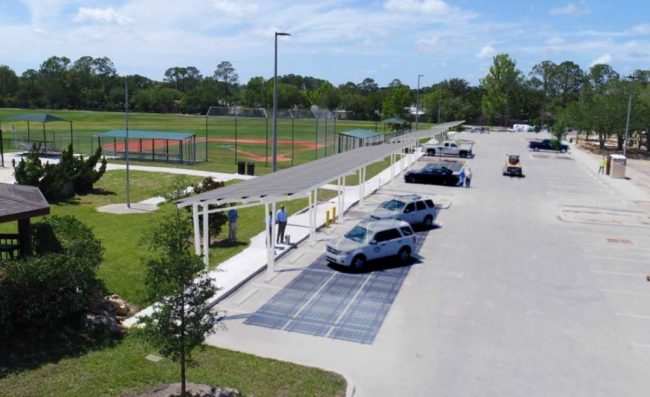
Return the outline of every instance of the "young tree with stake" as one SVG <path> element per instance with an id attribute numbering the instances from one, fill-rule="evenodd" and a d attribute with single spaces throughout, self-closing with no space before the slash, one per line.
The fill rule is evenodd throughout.
<path id="1" fill-rule="evenodd" d="M 151 249 L 157 256 L 147 261 L 147 273 L 146 284 L 149 297 L 158 303 L 153 305 L 153 313 L 139 321 L 145 325 L 145 333 L 159 349 L 161 354 L 180 364 L 181 388 L 181 397 L 185 396 L 186 386 L 186 365 L 191 362 L 191 353 L 196 347 L 201 345 L 206 335 L 212 333 L 214 325 L 208 302 L 216 293 L 217 288 L 209 277 L 201 259 L 193 253 L 189 243 L 192 231 L 192 223 L 178 211 L 175 215 L 165 219 L 155 228 L 150 241 Z"/>

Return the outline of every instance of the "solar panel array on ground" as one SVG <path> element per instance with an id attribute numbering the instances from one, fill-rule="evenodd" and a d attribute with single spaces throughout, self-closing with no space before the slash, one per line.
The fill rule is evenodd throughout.
<path id="1" fill-rule="evenodd" d="M 344 273 L 335 271 L 328 266 L 326 259 L 322 256 L 303 271 L 265 304 L 245 320 L 244 324 L 276 329 L 366 344 L 372 344 L 402 285 L 410 270 L 410 265 L 391 267 L 382 266 L 378 269 L 367 273 Z M 418 240 L 418 249 L 424 239 L 424 235 L 420 234 Z"/>

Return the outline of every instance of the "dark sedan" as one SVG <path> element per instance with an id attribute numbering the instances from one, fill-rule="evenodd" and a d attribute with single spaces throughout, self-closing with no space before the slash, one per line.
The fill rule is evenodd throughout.
<path id="1" fill-rule="evenodd" d="M 410 183 L 421 183 L 456 186 L 459 182 L 459 177 L 457 173 L 455 173 L 453 169 L 445 165 L 437 164 L 429 164 L 418 171 L 413 171 L 407 172 L 404 176 L 405 182 Z"/>

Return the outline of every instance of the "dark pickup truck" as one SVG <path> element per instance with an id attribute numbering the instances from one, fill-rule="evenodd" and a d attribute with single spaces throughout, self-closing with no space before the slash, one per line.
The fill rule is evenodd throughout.
<path id="1" fill-rule="evenodd" d="M 550 150 L 554 151 L 567 152 L 569 148 L 568 145 L 559 142 L 555 140 L 546 139 L 539 141 L 529 141 L 529 148 L 535 151 L 542 150 Z"/>

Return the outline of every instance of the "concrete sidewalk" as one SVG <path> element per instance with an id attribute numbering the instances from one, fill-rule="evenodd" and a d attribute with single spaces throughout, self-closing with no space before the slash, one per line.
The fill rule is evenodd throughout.
<path id="1" fill-rule="evenodd" d="M 219 181 L 244 180 L 255 178 L 255 176 L 197 170 L 191 169 L 167 167 L 146 166 L 138 165 L 130 165 L 130 170 L 137 171 L 154 172 L 205 177 L 211 177 Z M 14 183 L 15 181 L 13 174 L 12 160 L 20 161 L 24 156 L 19 152 L 9 152 L 4 155 L 5 164 L 4 168 L 0 167 L 0 182 L 9 183 Z M 118 170 L 122 170 L 126 169 L 126 165 L 122 164 L 113 164 L 109 163 L 107 166 L 107 171 Z M 40 158 L 43 163 L 49 162 L 53 164 L 58 163 L 59 159 L 55 158 L 42 157 Z"/>
<path id="2" fill-rule="evenodd" d="M 650 176 L 638 171 L 630 166 L 626 167 L 626 179 L 613 178 L 607 175 L 598 175 L 599 164 L 600 156 L 584 150 L 578 147 L 574 144 L 570 148 L 575 159 L 581 163 L 600 180 L 626 199 L 636 204 L 640 202 L 646 202 L 650 200 Z"/>
<path id="3" fill-rule="evenodd" d="M 262 232 L 252 238 L 249 246 L 241 252 L 222 263 L 215 269 L 208 273 L 219 289 L 210 304 L 215 305 L 235 291 L 249 280 L 267 268 L 266 245 L 266 233 Z M 276 260 L 291 250 L 296 245 L 306 240 L 309 236 L 309 218 L 307 208 L 289 217 L 285 233 L 290 237 L 292 245 L 277 245 L 275 252 Z M 365 196 L 368 196 L 384 185 L 391 181 L 391 171 L 390 167 L 365 182 Z M 328 201 L 318 203 L 315 208 L 317 229 L 325 224 L 326 211 L 336 206 L 337 200 L 336 197 Z M 343 208 L 345 212 L 359 201 L 359 185 L 345 187 Z M 152 308 L 148 307 L 123 322 L 125 326 L 130 327 L 136 323 L 139 317 L 151 314 Z M 407 155 L 404 164 L 404 169 L 408 168 L 415 160 L 422 156 L 421 151 Z M 397 161 L 394 166 L 394 176 L 398 178 L 403 170 L 401 161 Z M 276 275 L 269 272 L 269 280 Z"/>

